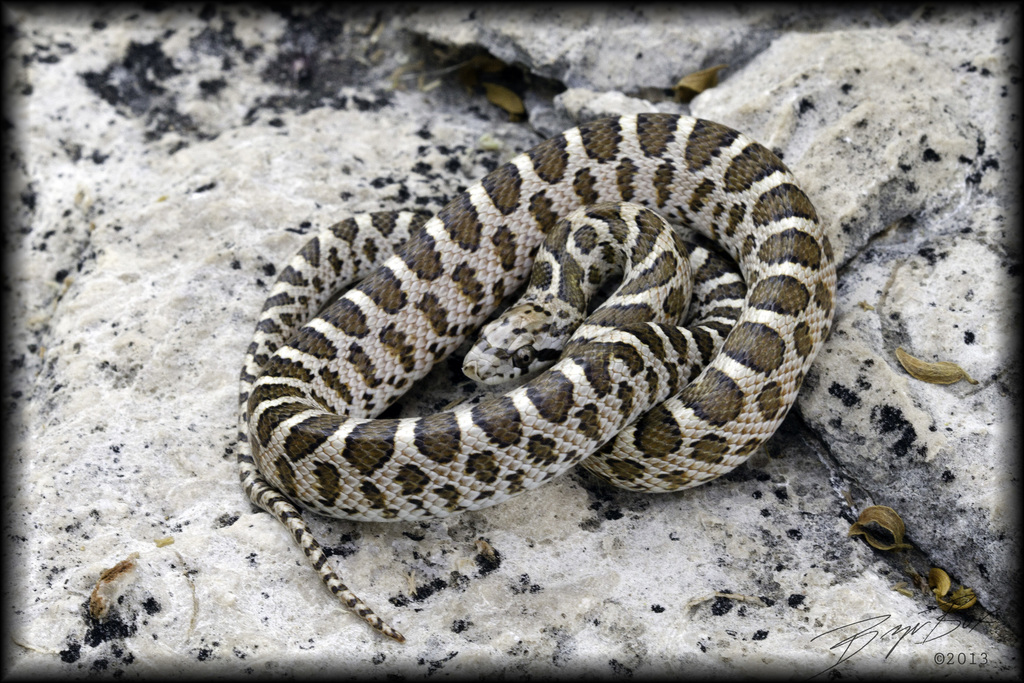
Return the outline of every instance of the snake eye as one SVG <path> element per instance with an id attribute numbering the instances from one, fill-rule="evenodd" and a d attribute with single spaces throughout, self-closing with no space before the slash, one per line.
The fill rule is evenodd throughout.
<path id="1" fill-rule="evenodd" d="M 521 370 L 527 370 L 536 358 L 536 350 L 531 346 L 525 346 L 516 350 L 512 355 L 513 366 Z"/>

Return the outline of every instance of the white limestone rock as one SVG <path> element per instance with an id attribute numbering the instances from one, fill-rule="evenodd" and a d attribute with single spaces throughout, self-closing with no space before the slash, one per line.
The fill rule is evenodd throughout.
<path id="1" fill-rule="evenodd" d="M 535 674 L 814 674 L 834 665 L 840 674 L 1019 675 L 1017 656 L 997 623 L 920 642 L 939 620 L 927 595 L 892 591 L 906 577 L 900 562 L 845 536 L 857 508 L 870 502 L 895 506 L 906 519 L 918 571 L 930 560 L 977 590 L 984 608 L 1012 623 L 1017 529 L 1007 477 L 1016 386 L 1005 349 L 1018 249 L 1008 233 L 1017 216 L 1004 94 L 1017 96 L 1009 73 L 1013 12 L 1008 8 L 895 15 L 838 11 L 819 19 L 788 10 L 675 12 L 561 11 L 453 10 L 277 13 L 248 8 L 26 10 L 8 8 L 16 68 L 7 84 L 14 130 L 8 309 L 9 404 L 17 405 L 7 533 L 12 576 L 7 595 L 12 643 L 3 665 L 8 673 L 352 674 L 421 676 L 499 671 Z M 417 62 L 410 31 L 455 44 L 476 45 L 583 92 L 567 110 L 583 113 L 633 105 L 619 94 L 669 87 L 684 72 L 729 60 L 721 85 L 694 100 L 692 112 L 736 126 L 782 153 L 835 233 L 843 264 L 836 328 L 807 383 L 797 419 L 737 471 L 700 489 L 652 497 L 612 490 L 577 472 L 498 507 L 423 524 L 361 524 L 308 516 L 348 584 L 409 638 L 404 646 L 381 638 L 332 600 L 282 527 L 244 500 L 235 471 L 237 376 L 259 309 L 276 272 L 308 234 L 356 211 L 439 204 L 540 137 L 455 84 L 391 92 L 392 74 Z M 983 384 L 939 387 L 907 379 L 891 355 L 898 344 L 925 358 L 957 360 Z M 101 572 L 135 553 L 140 554 L 105 622 L 87 616 L 88 597 Z M 890 614 L 880 631 L 902 626 L 845 661 L 830 647 L 853 633 L 836 627 Z M 935 666 L 938 651 L 986 655 L 987 665 Z M 456 388 L 416 397 L 429 411 L 466 392 Z M 454 359 L 435 372 L 426 387 L 450 386 L 459 369 Z M 903 414 L 895 431 L 883 415 Z"/>

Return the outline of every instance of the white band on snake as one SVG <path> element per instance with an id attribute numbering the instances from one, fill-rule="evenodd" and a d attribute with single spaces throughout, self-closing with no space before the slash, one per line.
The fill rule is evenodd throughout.
<path id="1" fill-rule="evenodd" d="M 594 121 L 559 135 L 514 158 L 453 199 L 433 218 L 410 213 L 371 214 L 343 221 L 310 240 L 282 272 L 263 309 L 241 376 L 240 477 L 250 499 L 285 524 L 331 591 L 382 634 L 403 640 L 341 582 L 303 521 L 297 506 L 338 518 L 377 521 L 433 518 L 490 506 L 545 483 L 579 463 L 617 486 L 644 491 L 673 491 L 706 482 L 738 466 L 773 434 L 795 401 L 801 382 L 829 331 L 835 304 L 835 266 L 831 244 L 810 201 L 780 160 L 763 146 L 720 124 L 675 115 L 644 114 Z M 529 276 L 537 248 L 547 236 L 546 253 L 531 277 L 534 298 L 521 305 L 536 308 L 538 328 L 562 328 L 611 271 L 625 270 L 618 292 L 577 329 L 562 354 L 506 318 L 492 325 L 503 345 L 484 339 L 466 359 L 468 374 L 510 374 L 559 360 L 524 385 L 476 404 L 418 418 L 374 419 L 461 343 Z M 658 215 L 708 236 L 736 261 L 746 286 L 730 277 L 719 256 L 683 244 Z M 689 268 L 696 274 L 699 323 L 680 327 L 689 296 Z"/>

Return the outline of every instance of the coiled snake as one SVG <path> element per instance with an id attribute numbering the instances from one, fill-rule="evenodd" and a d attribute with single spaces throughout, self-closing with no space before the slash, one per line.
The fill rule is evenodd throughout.
<path id="1" fill-rule="evenodd" d="M 241 374 L 241 412 L 240 477 L 248 497 L 287 526 L 327 586 L 378 632 L 403 640 L 341 582 L 302 519 L 296 505 L 333 517 L 370 521 L 423 519 L 486 507 L 533 488 L 580 463 L 616 485 L 643 491 L 669 491 L 695 486 L 735 468 L 772 435 L 793 404 L 805 374 L 828 333 L 834 310 L 835 270 L 832 246 L 810 201 L 775 154 L 737 132 L 714 122 L 666 114 L 642 114 L 594 121 L 550 139 L 509 161 L 457 196 L 429 221 L 414 213 L 371 214 L 341 222 L 310 240 L 281 273 L 264 307 Z M 596 334 L 590 329 L 556 365 L 522 386 L 479 403 L 419 418 L 373 419 L 464 340 L 528 277 L 538 245 L 563 217 L 584 205 L 634 201 L 710 237 L 736 261 L 748 289 L 727 338 L 715 340 L 727 324 L 713 321 L 684 334 L 674 320 L 610 326 Z M 680 310 L 681 293 L 647 307 Z M 642 283 L 655 284 L 654 263 L 642 262 Z M 698 375 L 685 369 L 688 352 L 705 365 Z M 633 285 L 633 301 L 644 303 L 643 286 Z M 355 280 L 362 280 L 327 306 L 338 290 Z"/>

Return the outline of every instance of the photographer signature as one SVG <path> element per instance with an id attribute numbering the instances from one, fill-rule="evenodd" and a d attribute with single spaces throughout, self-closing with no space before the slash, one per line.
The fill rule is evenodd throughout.
<path id="1" fill-rule="evenodd" d="M 905 625 L 897 624 L 883 628 L 879 628 L 891 619 L 891 614 L 886 614 L 870 617 L 831 629 L 812 638 L 812 642 L 833 633 L 843 637 L 828 649 L 833 650 L 844 648 L 837 661 L 811 678 L 827 671 L 852 658 L 877 639 L 891 638 L 893 642 L 885 656 L 886 660 L 907 637 L 923 633 L 923 638 L 918 645 L 936 641 L 960 628 L 972 631 L 986 621 L 984 617 L 977 619 L 967 619 L 943 612 L 937 619 Z M 929 609 L 919 613 L 925 614 Z M 909 644 L 915 640 L 908 640 Z"/>

